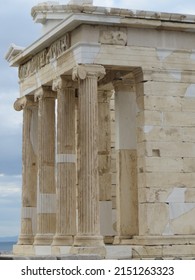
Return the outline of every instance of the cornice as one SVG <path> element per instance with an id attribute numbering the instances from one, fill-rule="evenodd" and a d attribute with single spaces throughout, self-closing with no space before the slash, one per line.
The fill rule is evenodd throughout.
<path id="1" fill-rule="evenodd" d="M 195 15 L 190 15 L 166 13 L 143 11 L 137 11 L 125 9 L 113 8 L 90 6 L 68 5 L 53 5 L 52 8 L 48 7 L 45 13 L 49 14 L 62 13 L 63 18 L 63 14 L 67 16 L 62 21 L 32 44 L 19 53 L 10 60 L 10 65 L 17 67 L 27 61 L 36 54 L 49 46 L 64 34 L 73 30 L 80 25 L 85 23 L 92 25 L 105 25 L 112 26 L 112 25 L 124 27 L 139 28 L 148 28 L 158 30 L 169 30 L 191 32 L 195 32 Z M 43 9 L 44 14 L 44 8 L 39 5 L 38 10 Z M 37 9 L 37 5 L 34 10 Z"/>

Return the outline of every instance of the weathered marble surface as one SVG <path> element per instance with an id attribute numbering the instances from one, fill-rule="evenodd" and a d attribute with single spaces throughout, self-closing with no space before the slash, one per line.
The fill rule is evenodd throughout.
<path id="1" fill-rule="evenodd" d="M 12 66 L 19 66 L 20 90 L 20 99 L 15 105 L 16 110 L 25 109 L 24 98 L 29 95 L 39 98 L 37 91 L 45 86 L 50 88 L 56 79 L 63 76 L 73 77 L 77 85 L 74 94 L 79 100 L 77 109 L 78 115 L 78 129 L 70 130 L 69 123 L 58 116 L 58 141 L 60 141 L 64 151 L 69 151 L 63 133 L 73 134 L 72 139 L 78 137 L 77 156 L 70 156 L 74 151 L 68 152 L 68 156 L 62 156 L 60 151 L 56 157 L 56 162 L 66 161 L 70 162 L 77 158 L 77 173 L 78 183 L 77 192 L 74 192 L 77 214 L 77 230 L 72 236 L 73 247 L 71 252 L 75 254 L 86 253 L 94 254 L 96 249 L 101 256 L 106 254 L 101 232 L 105 233 L 108 243 L 132 246 L 133 258 L 140 256 L 147 258 L 179 256 L 187 258 L 194 256 L 194 247 L 195 225 L 194 221 L 195 207 L 194 175 L 195 167 L 195 128 L 195 57 L 194 16 L 118 9 L 118 8 L 93 7 L 90 0 L 79 6 L 76 0 L 66 5 L 40 5 L 32 9 L 33 18 L 44 25 L 43 16 L 47 16 L 50 23 L 53 15 L 57 27 L 46 26 L 47 31 L 41 38 L 26 49 L 14 52 L 13 48 L 7 53 Z M 38 190 L 38 203 L 42 202 L 43 208 L 38 205 L 37 229 L 43 234 L 52 233 L 46 240 L 48 245 L 44 248 L 48 254 L 68 252 L 67 243 L 55 248 L 50 245 L 55 233 L 55 203 L 62 203 L 66 210 L 66 220 L 72 215 L 66 203 L 55 196 L 54 165 L 54 157 L 47 168 L 47 173 L 42 172 L 48 154 L 53 155 L 55 136 L 51 140 L 54 130 L 54 101 L 46 118 L 43 101 L 39 100 L 38 121 L 38 159 L 38 186 L 43 186 L 43 197 Z M 41 254 L 42 247 L 29 245 L 16 245 L 14 254 L 24 253 Z M 22 233 L 31 233 L 31 215 L 26 213 L 22 218 L 26 224 L 22 229 Z M 110 103 L 110 113 L 108 103 L 102 100 L 101 92 L 115 92 Z M 52 203 L 48 207 L 49 213 L 45 213 L 47 194 L 52 194 Z M 51 176 L 53 181 L 51 188 L 45 186 Z M 54 93 L 52 91 L 47 96 L 50 100 Z M 69 177 L 70 184 L 77 185 Z M 52 125 L 47 121 L 52 117 Z M 35 130 L 31 138 L 35 140 Z M 61 228 L 64 233 L 65 224 Z M 25 154 L 31 154 L 29 149 Z M 67 130 L 63 126 L 66 122 Z M 27 131 L 29 125 L 25 125 Z"/>

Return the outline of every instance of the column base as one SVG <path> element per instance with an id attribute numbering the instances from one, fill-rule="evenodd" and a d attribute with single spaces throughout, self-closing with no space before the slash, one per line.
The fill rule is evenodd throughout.
<path id="1" fill-rule="evenodd" d="M 17 245 L 13 245 L 13 255 L 24 256 L 31 256 L 35 255 L 35 253 L 34 246 L 32 245 L 25 245 L 15 244 Z"/>
<path id="2" fill-rule="evenodd" d="M 103 237 L 101 236 L 76 236 L 74 239 L 74 244 L 70 251 L 71 254 L 83 255 L 86 254 L 95 254 L 100 256 L 104 258 L 106 255 L 106 249 L 103 241 Z"/>
<path id="3" fill-rule="evenodd" d="M 32 235 L 20 235 L 18 240 L 17 245 L 32 245 L 34 241 L 34 236 Z"/>
<path id="4" fill-rule="evenodd" d="M 33 245 L 51 245 L 51 244 L 53 240 L 53 234 L 47 234 L 41 235 L 43 234 L 37 234 L 35 237 Z"/>
<path id="5" fill-rule="evenodd" d="M 74 241 L 74 246 L 77 247 L 77 246 L 82 247 L 104 246 L 103 237 L 101 236 L 89 236 L 79 235 L 81 236 L 77 235 L 79 236 L 75 236 Z"/>
<path id="6" fill-rule="evenodd" d="M 55 235 L 53 239 L 52 246 L 61 246 L 72 245 L 74 241 L 74 240 L 73 236 L 69 235 L 70 236 L 66 235 L 68 236 L 62 235 Z"/>

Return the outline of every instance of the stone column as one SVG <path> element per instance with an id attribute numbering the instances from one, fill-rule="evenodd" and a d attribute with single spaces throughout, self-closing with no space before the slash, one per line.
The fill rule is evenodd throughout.
<path id="1" fill-rule="evenodd" d="M 73 243 L 73 237 L 76 233 L 76 159 L 75 142 L 76 138 L 75 131 L 75 89 L 74 82 L 66 77 L 62 76 L 54 81 L 53 86 L 53 90 L 58 92 L 57 93 L 57 156 L 56 160 L 57 164 L 57 215 L 56 234 L 53 241 L 52 245 L 69 245 Z"/>
<path id="2" fill-rule="evenodd" d="M 37 233 L 35 239 L 34 245 L 47 245 L 51 244 L 56 228 L 56 199 L 55 176 L 55 96 L 49 87 L 41 87 L 35 94 L 35 100 L 38 100 L 38 179 L 37 202 Z"/>
<path id="3" fill-rule="evenodd" d="M 117 189 L 116 193 L 117 199 L 117 233 L 118 237 L 115 238 L 115 243 L 120 243 L 121 239 L 129 238 L 134 235 L 138 234 L 138 209 L 137 168 L 137 148 L 136 125 L 136 120 L 137 108 L 135 87 L 134 80 L 126 80 L 113 83 L 115 90 L 115 101 L 116 107 L 115 111 L 116 121 L 116 153 L 117 175 Z"/>
<path id="4" fill-rule="evenodd" d="M 37 129 L 37 123 L 35 123 L 35 129 L 33 132 L 33 120 L 36 122 L 37 108 L 36 104 L 33 100 L 33 96 L 25 96 L 18 99 L 14 104 L 15 110 L 19 111 L 23 109 L 23 136 L 22 159 L 23 168 L 22 173 L 22 202 L 21 225 L 21 231 L 17 245 L 32 245 L 34 240 L 34 236 L 36 231 L 36 206 L 37 184 L 37 165 L 36 148 L 33 142 L 33 137 L 32 133 L 37 134 L 36 127 Z"/>
<path id="5" fill-rule="evenodd" d="M 98 101 L 97 86 L 98 78 L 104 77 L 105 71 L 104 67 L 97 65 L 82 65 L 76 67 L 73 72 L 73 80 L 78 78 L 79 84 L 79 123 L 78 142 L 80 157 L 80 166 L 78 182 L 78 233 L 74 240 L 74 247 L 72 251 L 74 253 L 96 253 L 103 255 L 105 251 L 103 242 L 103 238 L 100 234 L 99 205 L 99 187 L 98 164 Z"/>

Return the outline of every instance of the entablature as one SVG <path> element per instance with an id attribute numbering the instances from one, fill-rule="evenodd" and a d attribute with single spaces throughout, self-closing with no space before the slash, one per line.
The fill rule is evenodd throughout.
<path id="1" fill-rule="evenodd" d="M 11 66 L 18 66 L 30 60 L 35 55 L 51 45 L 65 34 L 69 32 L 72 32 L 82 25 L 115 27 L 128 29 L 130 36 L 132 36 L 130 31 L 137 30 L 144 33 L 149 33 L 149 37 L 158 35 L 155 34 L 161 31 L 171 31 L 180 33 L 180 37 L 190 34 L 195 31 L 194 20 L 195 22 L 195 16 L 178 14 L 162 13 L 142 11 L 136 11 L 125 9 L 101 7 L 97 7 L 92 5 L 77 5 L 73 4 L 65 5 L 54 5 L 47 6 L 47 7 L 39 5 L 32 9 L 32 14 L 35 19 L 41 12 L 44 19 L 44 21 L 53 17 L 53 20 L 59 20 L 59 22 L 39 39 L 19 53 L 10 61 Z M 117 45 L 119 41 L 114 39 L 118 36 L 122 45 L 129 43 L 124 32 L 115 34 L 115 29 L 111 35 L 112 43 Z M 136 44 L 132 39 L 132 45 Z M 106 34 L 105 37 L 111 36 Z M 182 41 L 186 41 L 185 37 Z M 55 18 L 55 13 L 58 16 Z M 161 36 L 165 36 L 163 33 Z M 135 33 L 133 36 L 136 37 Z M 186 39 L 193 40 L 188 38 Z M 155 45 L 155 38 L 154 43 Z"/>

